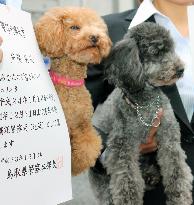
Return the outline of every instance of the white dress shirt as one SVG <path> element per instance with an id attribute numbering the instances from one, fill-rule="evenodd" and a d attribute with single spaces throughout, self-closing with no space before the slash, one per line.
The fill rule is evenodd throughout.
<path id="1" fill-rule="evenodd" d="M 145 21 L 150 17 L 154 15 L 156 22 L 170 31 L 171 36 L 173 39 L 175 43 L 175 50 L 177 54 L 181 59 L 184 62 L 185 66 L 184 77 L 179 80 L 178 80 L 176 84 L 186 113 L 189 121 L 191 121 L 193 115 L 194 109 L 194 66 L 192 60 L 189 38 L 183 37 L 170 19 L 161 13 L 156 9 L 152 3 L 152 0 L 144 0 L 141 4 L 129 27 L 129 29 Z"/>

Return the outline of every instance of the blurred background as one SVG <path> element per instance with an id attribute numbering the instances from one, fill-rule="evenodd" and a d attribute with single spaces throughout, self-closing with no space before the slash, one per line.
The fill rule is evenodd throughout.
<path id="1" fill-rule="evenodd" d="M 101 15 L 106 15 L 106 14 L 118 12 L 126 10 L 133 8 L 137 6 L 137 1 L 135 0 L 23 0 L 23 9 L 27 11 L 31 12 L 33 22 L 34 22 L 39 18 L 41 14 L 47 10 L 48 8 L 56 6 L 84 6 L 89 7 L 94 9 Z"/>
<path id="2" fill-rule="evenodd" d="M 97 11 L 100 15 L 104 15 L 112 13 L 115 13 L 131 9 L 137 7 L 137 0 L 23 0 L 23 9 L 31 13 L 32 15 L 32 21 L 35 22 L 45 11 L 51 7 L 60 6 L 83 6 L 92 8 Z M 60 205 L 97 205 L 97 203 L 91 190 L 87 175 L 87 172 L 77 177 L 73 177 L 72 181 L 73 185 L 73 200 L 62 204 Z"/>

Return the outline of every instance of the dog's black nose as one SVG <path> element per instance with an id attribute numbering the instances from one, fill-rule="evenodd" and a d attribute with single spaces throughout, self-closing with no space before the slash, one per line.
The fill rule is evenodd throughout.
<path id="1" fill-rule="evenodd" d="M 182 77 L 184 72 L 184 69 L 182 68 L 178 68 L 180 69 L 177 69 L 176 73 L 177 77 Z"/>
<path id="2" fill-rule="evenodd" d="M 94 35 L 92 35 L 89 37 L 92 43 L 95 44 L 98 42 L 99 37 Z"/>

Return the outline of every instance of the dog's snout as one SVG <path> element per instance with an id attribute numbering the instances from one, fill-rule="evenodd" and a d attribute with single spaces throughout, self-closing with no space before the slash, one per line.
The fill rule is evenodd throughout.
<path id="1" fill-rule="evenodd" d="M 92 35 L 89 37 L 92 43 L 95 44 L 98 42 L 99 38 L 99 37 L 100 36 Z"/>
<path id="2" fill-rule="evenodd" d="M 177 68 L 176 74 L 178 77 L 182 77 L 184 72 L 184 68 L 179 68 L 178 70 Z"/>

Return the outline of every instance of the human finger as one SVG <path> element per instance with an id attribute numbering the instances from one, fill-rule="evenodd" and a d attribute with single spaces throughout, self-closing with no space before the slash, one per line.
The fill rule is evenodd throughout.
<path id="1" fill-rule="evenodd" d="M 0 35 L 0 47 L 3 42 L 3 39 Z"/>
<path id="2" fill-rule="evenodd" d="M 3 52 L 1 48 L 0 50 L 0 63 L 2 62 L 3 56 Z"/>
<path id="3" fill-rule="evenodd" d="M 140 152 L 141 154 L 145 154 L 153 152 L 157 150 L 157 141 L 155 137 L 151 143 L 141 144 L 140 147 Z"/>

